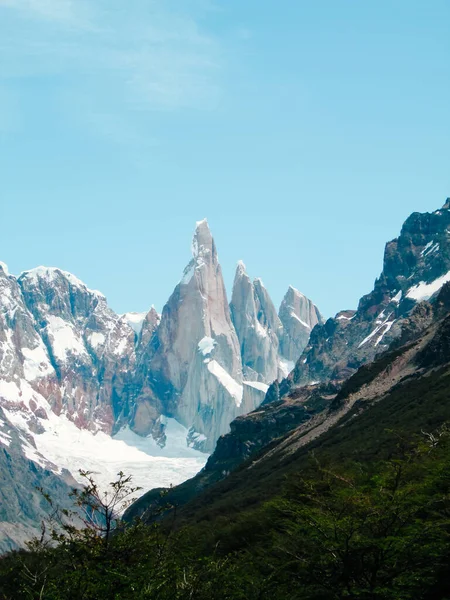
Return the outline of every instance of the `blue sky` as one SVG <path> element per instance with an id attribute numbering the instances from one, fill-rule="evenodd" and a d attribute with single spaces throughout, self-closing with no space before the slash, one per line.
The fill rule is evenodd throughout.
<path id="1" fill-rule="evenodd" d="M 217 244 L 229 294 L 237 259 L 243 259 L 251 276 L 262 278 L 277 305 L 290 283 L 311 297 L 327 316 L 355 305 L 362 294 L 368 292 L 381 269 L 384 243 L 397 235 L 403 220 L 413 211 L 437 210 L 450 194 L 450 3 L 446 0 L 374 0 L 283 0 L 0 0 L 0 184 L 1 218 L 0 257 L 14 273 L 42 264 L 68 269 L 91 286 L 104 292 L 115 311 L 145 310 L 153 303 L 161 310 L 190 257 L 190 242 L 196 221 L 207 216 Z"/>

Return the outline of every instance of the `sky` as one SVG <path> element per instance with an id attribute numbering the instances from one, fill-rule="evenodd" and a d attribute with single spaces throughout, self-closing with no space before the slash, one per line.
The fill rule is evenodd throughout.
<path id="1" fill-rule="evenodd" d="M 102 291 L 116 312 L 145 311 L 153 304 L 161 310 L 188 263 L 195 222 L 207 217 L 216 242 L 229 296 L 237 260 L 243 259 L 252 277 L 261 277 L 277 306 L 290 284 L 312 298 L 326 316 L 356 305 L 361 295 L 370 291 L 382 267 L 384 244 L 398 234 L 405 218 L 413 211 L 432 211 L 442 206 L 450 193 L 450 2 L 446 0 L 375 0 L 126 0 L 0 0 L 0 257 L 14 274 L 39 265 L 57 266 L 73 273 L 91 287 Z"/>

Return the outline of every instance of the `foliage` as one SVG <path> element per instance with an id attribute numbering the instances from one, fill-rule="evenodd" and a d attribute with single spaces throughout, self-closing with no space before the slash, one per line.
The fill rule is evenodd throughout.
<path id="1" fill-rule="evenodd" d="M 407 439 L 392 432 L 388 433 L 394 450 L 387 458 L 361 462 L 336 460 L 320 453 L 310 453 L 308 468 L 292 473 L 272 499 L 249 510 L 244 516 L 231 514 L 208 524 L 201 523 L 179 528 L 174 510 L 170 521 L 148 527 L 138 520 L 124 529 L 117 520 L 117 509 L 122 509 L 135 491 L 129 478 L 120 473 L 107 495 L 100 494 L 90 473 L 85 473 L 86 485 L 82 490 L 73 490 L 74 514 L 55 508 L 41 538 L 30 544 L 28 551 L 14 552 L 0 558 L 0 597 L 4 600 L 40 599 L 59 600 L 123 599 L 274 600 L 329 600 L 351 598 L 366 600 L 434 600 L 450 598 L 448 563 L 450 556 L 450 437 L 445 426 L 432 433 L 422 432 L 418 438 Z M 214 530 L 215 545 L 207 547 L 207 528 Z"/>

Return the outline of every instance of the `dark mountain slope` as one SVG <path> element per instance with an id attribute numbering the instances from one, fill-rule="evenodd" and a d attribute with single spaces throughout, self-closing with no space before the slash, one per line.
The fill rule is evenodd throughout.
<path id="1" fill-rule="evenodd" d="M 128 510 L 126 519 L 144 513 L 144 519 L 153 520 L 155 505 L 178 505 L 177 513 L 181 523 L 196 524 L 210 541 L 220 538 L 223 531 L 237 522 L 236 539 L 241 539 L 240 526 L 247 530 L 246 521 L 253 522 L 252 515 L 267 500 L 279 494 L 288 478 L 309 470 L 311 451 L 321 460 L 349 463 L 356 461 L 367 462 L 388 457 L 394 450 L 400 434 L 407 439 L 423 431 L 432 431 L 450 418 L 448 332 L 450 327 L 450 316 L 442 316 L 449 290 L 445 287 L 434 307 L 430 305 L 425 309 L 434 315 L 432 325 L 421 327 L 424 306 L 416 308 L 409 322 L 416 320 L 416 327 L 405 344 L 388 352 L 369 365 L 365 366 L 346 382 L 340 392 L 331 385 L 292 389 L 285 397 L 233 422 L 231 433 L 221 438 L 205 469 L 195 478 L 171 490 L 162 500 L 159 489 L 151 491 Z"/>

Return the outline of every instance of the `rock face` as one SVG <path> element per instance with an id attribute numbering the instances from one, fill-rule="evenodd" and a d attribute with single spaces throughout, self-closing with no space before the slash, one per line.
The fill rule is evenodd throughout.
<path id="1" fill-rule="evenodd" d="M 130 374 L 134 367 L 135 357 L 135 333 L 124 317 L 120 317 L 108 308 L 105 297 L 98 292 L 90 290 L 74 276 L 55 268 L 40 267 L 22 274 L 17 281 L 24 303 L 32 317 L 33 327 L 39 338 L 39 345 L 28 350 L 29 373 L 24 378 L 48 400 L 50 395 L 42 387 L 51 384 L 50 403 L 52 410 L 58 414 L 63 412 L 80 427 L 111 433 L 116 422 L 120 418 L 126 404 Z"/>
<path id="2" fill-rule="evenodd" d="M 281 325 L 275 308 L 261 280 L 257 279 L 252 283 L 246 271 L 244 263 L 240 260 L 236 270 L 230 307 L 232 319 L 239 341 L 244 375 L 246 379 L 258 381 L 269 384 L 278 378 L 278 360 L 279 348 L 278 335 Z"/>
<path id="3" fill-rule="evenodd" d="M 311 454 L 318 462 L 323 455 L 328 462 L 331 456 L 348 456 L 349 450 L 356 456 L 380 456 L 387 429 L 397 430 L 399 423 L 403 423 L 410 438 L 429 427 L 438 427 L 448 422 L 450 411 L 447 391 L 449 380 L 450 350 L 450 282 L 429 302 L 416 306 L 408 318 L 403 343 L 362 367 L 341 386 L 330 383 L 292 387 L 280 395 L 277 401 L 265 404 L 257 410 L 234 421 L 228 434 L 220 438 L 204 469 L 193 478 L 161 494 L 162 489 L 150 491 L 129 507 L 124 516 L 130 523 L 137 515 L 149 523 L 171 513 L 177 506 L 177 518 L 183 525 L 202 521 L 210 524 L 235 518 L 237 512 L 243 513 L 273 496 L 293 472 L 300 477 L 311 465 Z"/>
<path id="4" fill-rule="evenodd" d="M 313 330 L 309 343 L 290 378 L 295 385 L 307 384 L 313 381 L 342 380 L 351 375 L 361 365 L 374 359 L 377 354 L 385 350 L 401 333 L 404 320 L 419 302 L 428 300 L 439 291 L 450 278 L 450 202 L 448 199 L 443 208 L 432 213 L 413 213 L 404 224 L 399 237 L 388 243 L 385 250 L 383 271 L 375 283 L 374 290 L 362 298 L 356 312 L 344 311 Z"/>
<path id="5" fill-rule="evenodd" d="M 221 270 L 214 241 L 206 220 L 197 224 L 192 247 L 193 258 L 184 270 L 183 276 L 164 308 L 150 353 L 147 376 L 142 382 L 147 391 L 140 393 L 137 400 L 132 424 L 134 429 L 146 435 L 158 427 L 158 419 L 161 412 L 174 417 L 191 430 L 190 442 L 204 449 L 211 449 L 220 435 L 228 430 L 229 424 L 237 415 L 251 410 L 264 399 L 265 388 L 244 385 L 239 343 L 231 318 Z M 163 405 L 154 410 L 156 397 Z"/>
<path id="6" fill-rule="evenodd" d="M 313 302 L 296 289 L 290 286 L 282 302 L 279 313 L 279 317 L 282 325 L 279 335 L 280 341 L 280 350 L 283 357 L 290 361 L 296 362 L 307 345 L 311 332 L 317 324 L 321 324 L 323 320 L 318 308 L 314 304 Z"/>

